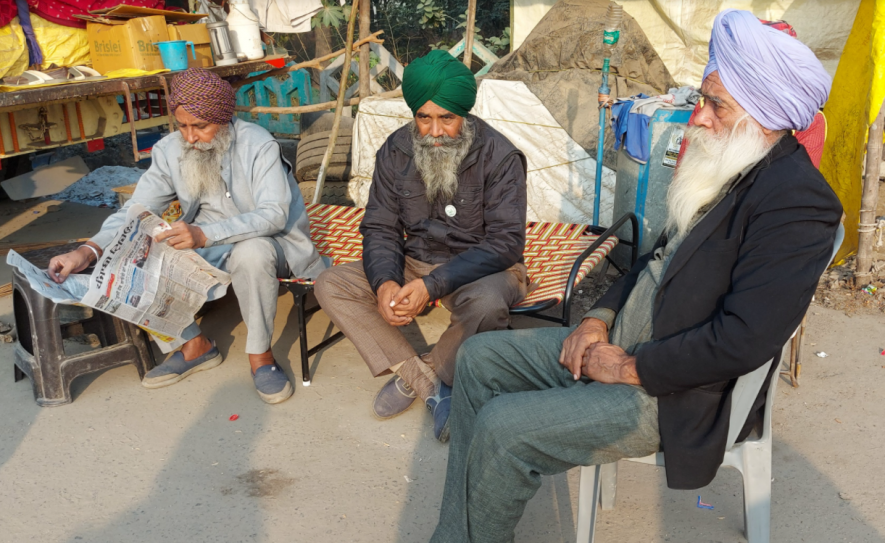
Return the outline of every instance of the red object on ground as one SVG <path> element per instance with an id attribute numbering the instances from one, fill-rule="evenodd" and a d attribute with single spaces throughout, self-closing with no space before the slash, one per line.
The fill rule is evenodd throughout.
<path id="1" fill-rule="evenodd" d="M 87 150 L 89 153 L 100 151 L 105 149 L 104 139 L 97 139 L 91 140 L 86 142 Z"/>
<path id="2" fill-rule="evenodd" d="M 283 58 L 278 58 L 274 59 L 266 60 L 265 62 L 273 67 L 273 68 L 278 69 L 284 67 L 285 63 L 285 59 Z"/>
<path id="3" fill-rule="evenodd" d="M 236 414 L 234 414 L 230 416 L 229 420 L 231 421 L 235 421 L 240 417 Z"/>
<path id="4" fill-rule="evenodd" d="M 115 7 L 119 5 L 127 5 L 157 9 L 165 9 L 165 0 L 28 0 L 31 11 L 48 20 L 64 26 L 79 28 L 86 28 L 86 22 L 74 17 L 74 15 L 90 15 L 88 11 Z"/>

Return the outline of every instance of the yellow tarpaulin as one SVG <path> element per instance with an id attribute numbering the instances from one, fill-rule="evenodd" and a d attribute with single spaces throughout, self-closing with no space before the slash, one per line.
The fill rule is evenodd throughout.
<path id="1" fill-rule="evenodd" d="M 821 164 L 821 171 L 839 197 L 846 214 L 845 227 L 846 233 L 845 240 L 837 256 L 837 262 L 856 252 L 858 244 L 857 230 L 862 192 L 862 170 L 868 127 L 877 114 L 885 96 L 885 0 L 861 0 L 852 30 L 840 59 L 831 93 L 825 108 L 828 124 L 828 132 Z"/>
<path id="2" fill-rule="evenodd" d="M 53 64 L 59 67 L 68 67 L 80 65 L 91 65 L 89 46 L 85 29 L 75 28 L 60 25 L 47 20 L 32 12 L 30 17 L 34 33 L 42 53 L 43 59 L 42 68 L 47 69 Z"/>
<path id="3" fill-rule="evenodd" d="M 24 34 L 19 22 L 18 17 L 14 17 L 6 26 L 0 27 L 0 78 L 5 77 L 12 77 L 20 75 L 28 66 L 28 53 Z"/>

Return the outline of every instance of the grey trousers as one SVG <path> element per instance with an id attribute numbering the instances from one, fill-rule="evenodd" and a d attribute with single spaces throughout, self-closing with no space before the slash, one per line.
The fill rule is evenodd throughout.
<path id="1" fill-rule="evenodd" d="M 237 242 L 231 246 L 229 257 L 220 263 L 210 262 L 231 274 L 232 286 L 237 297 L 242 317 L 247 329 L 246 354 L 262 354 L 270 348 L 274 327 L 280 285 L 278 279 L 281 273 L 288 277 L 287 267 L 283 255 L 279 254 L 271 239 L 266 237 L 259 237 Z M 197 324 L 193 323 L 184 331 L 183 338 L 188 341 L 198 336 L 201 332 Z"/>
<path id="2" fill-rule="evenodd" d="M 417 354 L 399 330 L 385 321 L 377 309 L 377 298 L 366 278 L 361 261 L 330 268 L 321 273 L 315 284 L 315 293 L 321 306 L 335 324 L 356 347 L 375 377 L 388 372 L 389 368 Z M 454 377 L 456 354 L 464 340 L 478 332 L 506 329 L 510 322 L 509 308 L 522 300 L 526 294 L 526 267 L 522 264 L 517 264 L 507 270 L 487 276 L 463 286 L 440 300 L 443 306 L 451 312 L 451 323 L 430 353 L 430 361 L 441 380 L 450 386 Z M 407 282 L 428 275 L 436 266 L 406 257 L 405 278 Z"/>
<path id="3" fill-rule="evenodd" d="M 598 384 L 585 378 L 577 381 L 557 362 L 563 342 L 573 329 L 561 328 L 541 328 L 525 330 L 494 332 L 477 335 L 466 342 L 459 351 L 450 422 L 451 437 L 446 480 L 439 523 L 432 538 L 431 543 L 484 543 L 513 541 L 515 528 L 527 503 L 541 485 L 541 475 L 553 475 L 577 466 L 610 463 L 622 458 L 647 456 L 659 450 L 657 402 L 639 386 Z"/>

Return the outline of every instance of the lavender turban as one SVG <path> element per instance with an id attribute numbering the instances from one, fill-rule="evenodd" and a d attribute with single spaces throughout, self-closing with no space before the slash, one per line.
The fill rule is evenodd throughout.
<path id="1" fill-rule="evenodd" d="M 773 130 L 805 130 L 810 126 L 817 112 L 827 100 L 831 85 L 831 78 L 813 52 L 799 40 L 760 22 L 752 13 L 742 10 L 729 9 L 719 13 L 715 19 L 709 46 L 709 61 L 703 75 L 703 79 L 716 70 L 724 86 L 739 105 L 764 127 Z"/>
<path id="2" fill-rule="evenodd" d="M 235 112 L 236 100 L 235 93 L 230 84 L 211 71 L 201 68 L 190 68 L 175 76 L 172 81 L 170 91 L 170 109 L 173 114 L 178 107 L 183 107 L 187 112 L 204 121 L 215 124 L 226 124 L 230 122 Z"/>

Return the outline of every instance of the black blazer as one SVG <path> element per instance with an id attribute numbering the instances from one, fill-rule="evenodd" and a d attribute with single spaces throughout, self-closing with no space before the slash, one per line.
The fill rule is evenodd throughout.
<path id="1" fill-rule="evenodd" d="M 809 305 L 820 276 L 829 263 L 842 213 L 841 203 L 796 139 L 789 135 L 781 138 L 769 154 L 740 181 L 735 188 L 696 225 L 673 255 L 654 301 L 653 340 L 637 351 L 637 372 L 647 393 L 658 398 L 661 445 L 666 454 L 667 481 L 670 488 L 691 489 L 707 485 L 714 477 L 723 458 L 728 431 L 732 389 L 737 378 L 758 368 L 777 355 L 801 321 Z M 651 255 L 644 255 L 625 277 L 616 282 L 595 306 L 620 311 Z M 767 383 L 740 437 L 745 438 L 756 421 L 764 401 Z"/>

